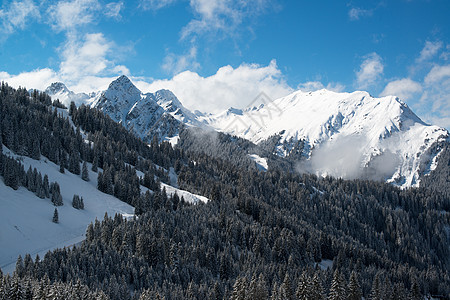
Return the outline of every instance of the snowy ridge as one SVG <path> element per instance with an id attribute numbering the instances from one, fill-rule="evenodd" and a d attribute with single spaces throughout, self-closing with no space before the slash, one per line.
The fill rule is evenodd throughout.
<path id="1" fill-rule="evenodd" d="M 168 90 L 160 90 L 154 93 L 143 93 L 125 76 L 121 76 L 112 82 L 106 91 L 96 94 L 84 100 L 87 104 L 100 109 L 144 140 L 150 142 L 155 135 L 161 140 L 169 141 L 173 145 L 177 144 L 180 125 L 193 126 L 217 130 L 247 139 L 257 144 L 273 141 L 275 145 L 270 151 L 281 157 L 288 157 L 298 162 L 298 171 L 348 178 L 356 178 L 363 177 L 391 182 L 401 187 L 418 186 L 420 177 L 433 170 L 438 162 L 439 152 L 429 151 L 438 143 L 448 143 L 449 135 L 445 129 L 425 124 L 404 102 L 393 96 L 374 98 L 366 92 L 358 91 L 351 93 L 336 93 L 325 89 L 314 92 L 306 92 L 298 91 L 269 103 L 245 109 L 231 108 L 224 112 L 215 115 L 198 112 L 193 113 L 184 107 L 174 94 Z M 73 95 L 63 84 L 55 84 L 48 89 L 54 95 L 58 94 Z"/>
<path id="2" fill-rule="evenodd" d="M 274 152 L 279 155 L 285 157 L 302 141 L 302 151 L 307 161 L 299 165 L 300 171 L 310 171 L 323 175 L 327 174 L 340 177 L 355 178 L 360 176 L 363 168 L 369 167 L 384 179 L 403 187 L 419 185 L 419 167 L 423 154 L 435 143 L 447 140 L 449 135 L 445 129 L 426 124 L 410 110 L 408 106 L 396 97 L 390 96 L 376 99 L 366 92 L 336 93 L 324 89 L 314 92 L 306 92 L 298 91 L 263 106 L 242 110 L 229 110 L 215 116 L 203 117 L 203 121 L 218 130 L 245 138 L 255 143 L 259 143 L 278 135 L 279 139 Z"/>
<path id="3" fill-rule="evenodd" d="M 160 90 L 154 93 L 142 93 L 126 76 L 122 76 L 112 82 L 106 91 L 102 92 L 99 97 L 91 102 L 91 106 L 99 109 L 105 112 L 114 120 L 122 124 L 124 127 L 134 131 L 138 136 L 149 142 L 154 134 L 157 134 L 161 140 L 176 141 L 176 137 L 181 124 L 197 126 L 201 126 L 201 123 L 197 121 L 196 116 L 191 112 L 185 108 L 172 92 L 165 90 Z"/>
<path id="4" fill-rule="evenodd" d="M 77 105 L 83 104 L 98 95 L 94 92 L 89 94 L 83 93 L 75 93 L 67 88 L 63 83 L 59 82 L 54 82 L 50 86 L 46 88 L 45 92 L 54 100 L 60 99 L 58 100 L 68 107 L 72 101 Z"/>

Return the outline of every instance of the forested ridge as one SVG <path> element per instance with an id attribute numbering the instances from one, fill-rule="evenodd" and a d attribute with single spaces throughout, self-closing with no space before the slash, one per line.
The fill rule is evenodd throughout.
<path id="1" fill-rule="evenodd" d="M 449 299 L 450 287 L 450 203 L 447 189 L 442 191 L 433 184 L 421 188 L 402 190 L 384 183 L 365 180 L 345 180 L 288 172 L 274 166 L 267 172 L 260 172 L 244 159 L 245 152 L 231 163 L 226 154 L 222 160 L 205 151 L 198 151 L 200 139 L 191 132 L 181 131 L 179 146 L 174 148 L 168 142 L 146 144 L 98 110 L 83 106 L 71 105 L 66 113 L 44 93 L 34 92 L 30 94 L 24 89 L 14 89 L 2 82 L 0 93 L 0 137 L 3 144 L 15 153 L 38 159 L 42 155 L 59 165 L 61 172 L 71 172 L 82 176 L 82 166 L 86 161 L 98 175 L 98 189 L 135 206 L 137 216 L 130 221 L 118 216 L 109 216 L 88 226 L 85 241 L 79 246 L 48 252 L 44 258 L 19 257 L 14 276 L 5 275 L 0 282 L 0 299 L 54 299 L 71 298 L 75 289 L 82 290 L 92 299 L 359 299 L 419 299 L 431 295 Z M 177 173 L 179 188 L 210 198 L 207 204 L 190 205 L 177 195 L 169 196 L 160 187 L 159 181 L 168 182 L 168 171 L 171 167 Z M 27 172 L 12 173 L 3 171 L 14 164 L 19 171 L 21 162 L 13 161 L 2 154 L 0 169 L 4 182 L 27 186 Z M 236 146 L 234 138 L 220 135 L 220 145 L 228 145 L 222 153 L 228 153 L 251 146 L 242 141 Z M 448 174 L 448 166 L 439 165 L 436 174 Z M 327 260 L 333 261 L 331 269 L 322 268 Z M 141 186 L 149 188 L 150 192 L 142 193 Z"/>

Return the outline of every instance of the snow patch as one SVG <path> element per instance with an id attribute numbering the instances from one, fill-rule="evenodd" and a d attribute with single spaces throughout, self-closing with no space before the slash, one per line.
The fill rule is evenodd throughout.
<path id="1" fill-rule="evenodd" d="M 332 260 L 324 259 L 326 260 L 322 260 L 319 264 L 318 262 L 318 266 L 322 269 L 321 270 L 327 271 L 326 270 L 330 269 L 331 270 L 333 266 L 333 262 Z"/>
<path id="2" fill-rule="evenodd" d="M 200 202 L 206 203 L 210 201 L 208 198 L 200 195 L 194 194 L 184 190 L 179 189 L 167 184 L 161 182 L 161 189 L 165 188 L 166 190 L 167 195 L 171 196 L 176 193 L 180 198 L 183 197 L 185 201 L 192 204 L 196 204 Z"/>
<path id="3" fill-rule="evenodd" d="M 173 147 L 177 145 L 179 141 L 180 137 L 179 139 L 179 135 L 175 135 L 177 136 L 170 137 L 166 137 L 165 140 L 169 142 L 172 146 Z"/>
<path id="4" fill-rule="evenodd" d="M 268 166 L 267 159 L 265 158 L 263 158 L 256 154 L 249 154 L 249 156 L 256 164 L 258 168 L 258 170 L 262 171 L 266 171 L 268 170 Z"/>

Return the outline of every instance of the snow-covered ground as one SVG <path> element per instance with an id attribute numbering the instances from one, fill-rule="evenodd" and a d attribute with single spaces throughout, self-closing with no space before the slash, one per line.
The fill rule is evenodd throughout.
<path id="1" fill-rule="evenodd" d="M 176 193 L 180 198 L 183 197 L 186 202 L 190 203 L 195 204 L 199 202 L 207 203 L 209 200 L 208 198 L 203 196 L 191 193 L 187 191 L 176 188 L 173 187 L 164 183 L 161 183 L 161 188 L 166 188 L 166 191 L 167 195 L 172 195 Z"/>
<path id="2" fill-rule="evenodd" d="M 250 154 L 249 157 L 256 163 L 259 170 L 262 171 L 266 171 L 268 170 L 268 166 L 267 159 L 261 157 L 256 154 Z"/>
<path id="3" fill-rule="evenodd" d="M 89 170 L 90 182 L 84 182 L 80 176 L 74 175 L 66 170 L 65 174 L 61 174 L 58 166 L 43 157 L 39 161 L 26 157 L 21 158 L 26 171 L 30 165 L 41 172 L 43 177 L 47 173 L 50 182 L 58 182 L 60 186 L 64 204 L 63 206 L 57 207 L 59 215 L 59 224 L 52 223 L 53 212 L 55 208 L 49 199 L 40 199 L 22 186 L 16 191 L 4 185 L 3 180 L 0 179 L 0 268 L 5 272 L 12 272 L 15 267 L 15 261 L 19 255 L 31 254 L 33 259 L 38 253 L 42 257 L 49 250 L 73 245 L 83 240 L 87 225 L 97 219 L 102 220 L 106 211 L 111 217 L 118 213 L 126 217 L 134 216 L 134 208 L 112 196 L 101 192 L 97 190 L 97 174 Z M 71 204 L 74 193 L 83 197 L 85 209 L 81 210 L 74 209 Z M 3 146 L 3 153 L 17 157 Z"/>
<path id="4" fill-rule="evenodd" d="M 332 260 L 324 259 L 326 260 L 322 260 L 319 264 L 318 262 L 318 265 L 321 269 L 325 271 L 325 270 L 329 269 L 331 270 L 333 266 L 333 262 Z"/>
<path id="5" fill-rule="evenodd" d="M 180 198 L 183 197 L 185 201 L 192 204 L 196 204 L 200 202 L 206 203 L 210 201 L 208 198 L 200 195 L 194 194 L 188 191 L 179 189 L 177 183 L 178 177 L 174 169 L 175 168 L 170 167 L 169 173 L 170 185 L 165 183 L 161 182 L 161 189 L 166 188 L 167 195 L 171 196 L 176 193 Z M 144 193 L 148 190 L 152 193 L 154 193 L 146 187 L 141 186 L 141 192 Z M 142 178 L 144 175 L 144 173 L 138 170 L 136 172 L 138 176 Z M 167 170 L 161 167 L 158 167 L 164 169 L 165 173 Z"/>

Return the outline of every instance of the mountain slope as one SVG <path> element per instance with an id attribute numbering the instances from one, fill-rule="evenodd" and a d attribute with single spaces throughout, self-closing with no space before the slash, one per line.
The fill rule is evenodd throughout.
<path id="1" fill-rule="evenodd" d="M 433 157 L 439 154 L 426 152 L 433 144 L 448 140 L 448 132 L 444 129 L 426 124 L 412 112 L 407 105 L 395 97 L 374 98 L 365 92 L 337 93 L 325 90 L 307 93 L 299 91 L 262 106 L 243 110 L 230 110 L 218 115 L 206 117 L 202 119 L 215 129 L 245 138 L 255 143 L 263 144 L 272 141 L 272 151 L 280 156 L 300 158 L 299 170 L 348 178 L 355 178 L 363 175 L 375 179 L 383 179 L 401 186 L 418 186 L 420 175 L 420 166 L 425 160 L 429 162 L 428 170 L 433 170 Z"/>
<path id="2" fill-rule="evenodd" d="M 0 178 L 0 192 L 1 196 L 0 207 L 0 226 L 1 230 L 0 239 L 0 267 L 3 271 L 11 272 L 14 268 L 18 255 L 32 254 L 33 259 L 37 253 L 42 258 L 46 252 L 53 249 L 72 245 L 82 241 L 85 237 L 86 227 L 96 219 L 102 220 L 106 211 L 111 217 L 118 213 L 126 217 L 134 215 L 134 208 L 112 196 L 101 192 L 97 188 L 97 176 L 95 172 L 89 171 L 90 182 L 83 181 L 81 177 L 68 172 L 61 174 L 58 166 L 44 157 L 37 161 L 25 156 L 17 156 L 4 146 L 3 153 L 9 156 L 20 158 L 26 170 L 31 166 L 43 174 L 47 174 L 50 182 L 58 182 L 61 188 L 64 205 L 58 207 L 59 217 L 59 224 L 52 223 L 52 218 L 55 207 L 49 199 L 41 199 L 22 186 L 16 191 L 5 185 Z M 84 210 L 77 210 L 72 207 L 72 198 L 75 193 L 83 197 L 85 206 Z"/>

